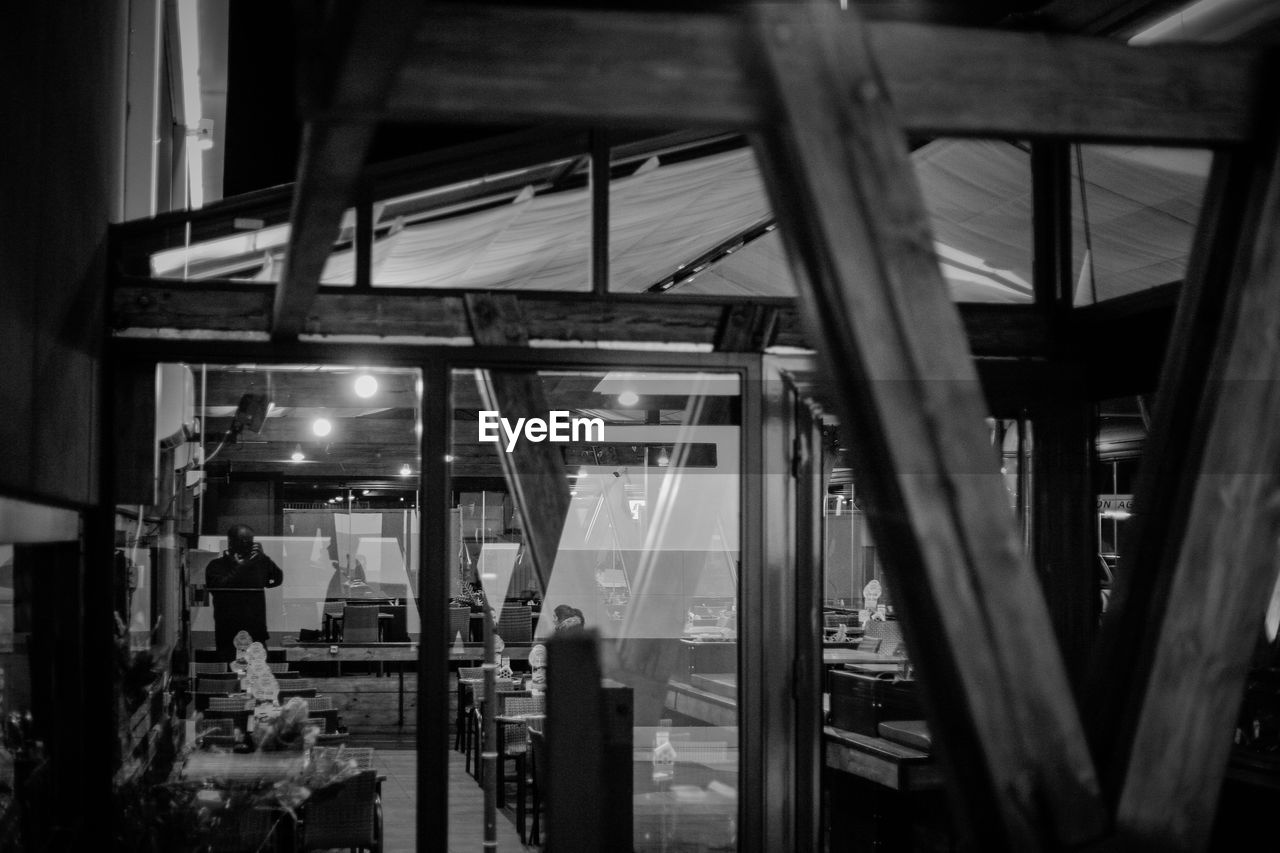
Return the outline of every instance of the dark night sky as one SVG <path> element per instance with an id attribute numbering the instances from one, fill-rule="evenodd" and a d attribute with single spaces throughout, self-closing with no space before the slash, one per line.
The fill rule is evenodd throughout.
<path id="1" fill-rule="evenodd" d="M 294 50 L 295 29 L 292 3 L 262 3 L 255 0 L 231 0 L 224 196 L 235 195 L 294 181 L 301 125 L 295 114 Z M 369 160 L 377 162 L 471 142 L 483 137 L 509 133 L 517 127 L 450 125 L 382 125 L 375 139 Z"/>

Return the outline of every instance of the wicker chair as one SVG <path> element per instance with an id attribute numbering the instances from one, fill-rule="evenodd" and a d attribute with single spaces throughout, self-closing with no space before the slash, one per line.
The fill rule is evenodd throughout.
<path id="1" fill-rule="evenodd" d="M 230 721 L 234 728 L 238 728 L 246 731 L 249 718 L 253 711 L 247 709 L 242 710 L 229 710 L 221 711 L 210 710 L 205 712 L 204 720 L 226 720 Z"/>
<path id="2" fill-rule="evenodd" d="M 231 697 L 209 697 L 209 711 L 227 711 L 238 712 L 247 710 L 251 705 L 250 701 L 243 698 Z"/>
<path id="3" fill-rule="evenodd" d="M 318 695 L 315 697 L 307 700 L 310 711 L 329 711 L 336 710 L 331 696 L 325 695 Z"/>
<path id="4" fill-rule="evenodd" d="M 507 644 L 526 644 L 532 642 L 532 608 L 526 605 L 510 605 L 503 608 L 495 629 Z"/>
<path id="5" fill-rule="evenodd" d="M 196 746 L 201 749 L 224 748 L 232 748 L 236 742 L 234 727 L 234 721 L 221 719 L 203 719 L 196 722 Z"/>
<path id="6" fill-rule="evenodd" d="M 316 792 L 302 808 L 297 849 L 301 851 L 335 848 L 352 848 L 380 853 L 382 846 L 382 814 L 380 797 L 377 792 L 376 773 L 372 770 L 362 770 L 354 776 L 342 782 Z"/>
<path id="7" fill-rule="evenodd" d="M 195 693 L 226 693 L 239 689 L 240 681 L 239 677 L 233 674 L 228 673 L 220 675 L 197 675 L 196 680 Z"/>
<path id="8" fill-rule="evenodd" d="M 195 662 L 190 665 L 190 672 L 195 675 L 224 674 L 229 673 L 229 664 L 224 661 L 220 662 Z"/>
<path id="9" fill-rule="evenodd" d="M 244 853 L 272 849 L 272 839 L 279 821 L 276 815 L 269 808 L 248 808 L 235 819 L 224 819 L 215 825 L 210 836 L 207 840 L 207 846 L 202 848 L 210 853 Z"/>
<path id="10" fill-rule="evenodd" d="M 501 724 L 497 765 L 498 769 L 497 803 L 500 807 L 505 805 L 505 790 L 507 782 L 514 781 L 517 787 L 516 802 L 518 834 L 523 844 L 525 839 L 525 812 L 527 797 L 529 738 L 527 721 Z M 508 694 L 498 696 L 501 716 L 518 716 L 544 713 L 545 704 L 543 695 L 527 696 Z M 506 764 L 508 760 L 514 761 L 515 776 L 506 775 Z"/>
<path id="11" fill-rule="evenodd" d="M 460 635 L 464 643 L 470 640 L 470 609 L 463 607 L 450 607 L 449 612 L 449 643 L 455 642 Z"/>
<path id="12" fill-rule="evenodd" d="M 343 642 L 348 643 L 375 643 L 379 641 L 378 629 L 379 609 L 377 605 L 367 605 L 347 604 L 344 609 L 343 624 Z"/>
<path id="13" fill-rule="evenodd" d="M 481 756 L 485 745 L 483 741 L 484 727 L 482 700 L 477 700 L 469 712 L 467 737 L 472 749 L 468 756 L 467 767 L 469 773 L 474 760 L 474 776 L 479 784 L 483 785 L 483 768 L 481 762 Z M 496 689 L 499 714 L 505 714 L 506 702 L 513 698 L 526 698 L 532 695 L 530 691 L 517 689 L 514 682 L 501 681 L 496 684 Z"/>
<path id="14" fill-rule="evenodd" d="M 358 769 L 362 770 L 374 770 L 374 749 L 369 747 L 357 748 L 327 748 L 319 747 L 312 750 L 313 757 L 335 760 L 341 758 L 355 761 Z"/>
<path id="15" fill-rule="evenodd" d="M 267 665 L 270 671 L 274 674 L 286 673 L 290 671 L 290 663 L 287 661 L 274 662 L 268 661 Z"/>
<path id="16" fill-rule="evenodd" d="M 468 723 L 470 711 L 474 706 L 475 692 L 470 685 L 464 684 L 464 680 L 482 680 L 484 671 L 482 667 L 459 667 L 457 674 L 457 710 L 455 722 L 455 750 L 463 751 L 468 757 L 468 772 L 470 772 L 469 760 L 470 752 L 470 745 Z"/>

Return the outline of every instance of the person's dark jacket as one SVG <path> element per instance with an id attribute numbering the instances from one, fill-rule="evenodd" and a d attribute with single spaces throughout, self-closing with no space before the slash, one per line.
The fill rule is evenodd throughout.
<path id="1" fill-rule="evenodd" d="M 283 581 L 283 571 L 268 557 L 257 549 L 247 560 L 240 562 L 227 551 L 206 566 L 206 586 L 213 594 L 216 646 L 223 652 L 234 649 L 234 636 L 243 629 L 256 641 L 265 643 L 269 638 L 267 627 L 264 589 L 280 586 Z"/>

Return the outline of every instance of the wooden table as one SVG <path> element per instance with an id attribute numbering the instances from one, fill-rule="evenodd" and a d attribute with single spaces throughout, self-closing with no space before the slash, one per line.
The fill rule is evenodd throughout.
<path id="1" fill-rule="evenodd" d="M 829 726 L 824 726 L 824 754 L 826 767 L 856 776 L 896 791 L 920 791 L 941 789 L 943 782 L 942 772 L 930 754 L 877 737 L 868 736 Z"/>

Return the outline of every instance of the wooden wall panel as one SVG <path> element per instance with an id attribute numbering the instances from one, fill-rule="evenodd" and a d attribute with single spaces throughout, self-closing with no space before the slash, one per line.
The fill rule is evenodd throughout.
<path id="1" fill-rule="evenodd" d="M 4 278 L 0 308 L 0 331 L 5 367 L 0 373 L 0 389 L 8 413 L 0 430 L 0 489 L 67 502 L 90 504 L 97 501 L 97 438 L 102 408 L 97 389 L 106 295 L 105 251 L 107 223 L 117 212 L 119 140 L 123 117 L 117 71 L 124 46 L 114 41 L 123 34 L 121 4 L 96 4 L 90 12 L 60 4 L 34 4 L 16 11 L 0 42 L 0 111 L 9 123 L 0 140 L 0 162 L 6 163 L 4 192 L 0 196 L 5 226 L 0 232 L 0 265 Z"/>

